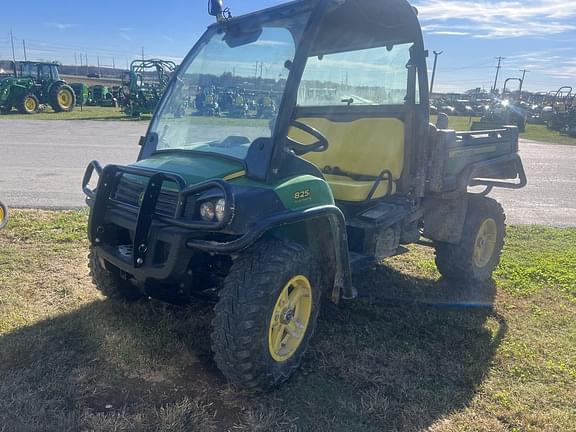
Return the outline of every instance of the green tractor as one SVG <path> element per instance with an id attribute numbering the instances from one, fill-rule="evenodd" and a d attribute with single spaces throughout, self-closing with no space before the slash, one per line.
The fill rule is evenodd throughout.
<path id="1" fill-rule="evenodd" d="M 117 107 L 117 99 L 115 99 L 113 94 L 110 89 L 106 86 L 100 85 L 95 85 L 90 88 L 90 95 L 88 105 L 92 106 L 111 107 Z"/>
<path id="2" fill-rule="evenodd" d="M 71 83 L 70 86 L 74 91 L 76 98 L 76 106 L 84 106 L 88 104 L 89 98 L 89 88 L 86 84 L 82 83 Z"/>
<path id="3" fill-rule="evenodd" d="M 89 206 L 90 270 L 96 288 L 109 298 L 129 300 L 153 297 L 175 302 L 210 297 L 216 302 L 211 339 L 216 365 L 231 382 L 253 390 L 268 390 L 287 380 L 298 369 L 314 331 L 323 299 L 336 303 L 357 297 L 351 274 L 407 250 L 402 245 L 421 242 L 435 248 L 437 268 L 444 277 L 464 285 L 488 282 L 499 261 L 505 234 L 505 215 L 499 203 L 486 195 L 495 187 L 518 189 L 527 183 L 518 149 L 518 131 L 515 126 L 477 132 L 451 131 L 443 114 L 435 125 L 429 123 L 429 95 L 425 48 L 416 10 L 404 0 L 299 0 L 244 16 L 227 18 L 220 1 L 212 0 L 210 10 L 219 20 L 209 27 L 174 74 L 141 142 L 138 160 L 129 166 L 89 164 L 81 184 Z M 255 113 L 243 118 L 232 118 L 224 111 L 209 120 L 195 115 L 175 115 L 189 99 L 187 88 L 223 88 L 232 76 L 246 94 L 280 94 L 280 105 L 265 118 Z M 264 64 L 262 78 L 247 65 Z M 100 175 L 96 188 L 90 186 L 93 173 Z"/>
<path id="4" fill-rule="evenodd" d="M 18 72 L 14 63 L 14 75 L 0 80 L 0 113 L 5 114 L 9 113 L 14 106 L 21 114 L 32 114 L 38 112 L 42 103 L 50 105 L 55 112 L 68 112 L 73 110 L 76 102 L 76 97 L 73 89 L 60 78 L 57 64 L 49 63 L 20 62 Z"/>
<path id="5" fill-rule="evenodd" d="M 156 59 L 148 60 L 136 60 L 131 63 L 130 70 L 125 72 L 122 77 L 122 87 L 120 91 L 120 104 L 126 114 L 133 117 L 138 117 L 144 114 L 149 114 L 153 113 L 166 87 L 171 76 L 176 69 L 176 64 L 171 61 Z"/>

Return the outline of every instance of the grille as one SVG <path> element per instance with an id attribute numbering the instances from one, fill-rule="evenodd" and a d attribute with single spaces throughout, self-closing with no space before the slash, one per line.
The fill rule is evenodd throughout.
<path id="1" fill-rule="evenodd" d="M 122 177 L 117 186 L 113 199 L 117 201 L 137 207 L 139 207 L 140 196 L 143 192 L 146 184 L 142 184 L 128 180 Z M 175 214 L 178 196 L 177 192 L 162 190 L 158 198 L 156 205 L 155 213 L 162 216 L 173 217 Z"/>

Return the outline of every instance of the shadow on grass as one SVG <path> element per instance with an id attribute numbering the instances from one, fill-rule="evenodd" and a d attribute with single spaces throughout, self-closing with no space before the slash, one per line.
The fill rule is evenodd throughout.
<path id="1" fill-rule="evenodd" d="M 9 430 L 29 431 L 74 430 L 227 430 L 234 426 L 238 430 L 354 431 L 419 430 L 447 415 L 463 409 L 470 403 L 489 368 L 496 349 L 506 331 L 506 322 L 489 308 L 471 310 L 427 308 L 411 305 L 384 306 L 380 304 L 390 290 L 405 290 L 414 294 L 442 290 L 445 283 L 407 277 L 385 267 L 363 275 L 359 288 L 366 297 L 340 307 L 326 305 L 317 332 L 300 372 L 284 386 L 269 395 L 248 395 L 227 385 L 213 364 L 209 343 L 211 307 L 207 305 L 176 307 L 153 301 L 125 304 L 110 301 L 94 302 L 76 310 L 0 337 L 0 422 Z"/>

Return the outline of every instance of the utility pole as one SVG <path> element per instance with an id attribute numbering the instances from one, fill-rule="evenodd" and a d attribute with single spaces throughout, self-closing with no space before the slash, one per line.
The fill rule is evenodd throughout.
<path id="1" fill-rule="evenodd" d="M 16 63 L 15 55 L 14 42 L 12 29 L 10 29 L 11 45 L 12 49 L 12 53 L 14 64 Z"/>
<path id="2" fill-rule="evenodd" d="M 85 61 L 86 71 L 86 75 L 87 75 L 89 70 L 88 67 L 88 57 L 86 52 L 85 55 Z"/>
<path id="3" fill-rule="evenodd" d="M 142 46 L 141 51 L 141 55 L 143 61 L 145 59 L 144 52 L 144 47 Z"/>
<path id="4" fill-rule="evenodd" d="M 492 90 L 492 94 L 496 92 L 498 76 L 499 76 L 499 72 L 501 68 L 501 61 L 506 58 L 500 56 L 495 59 L 498 59 L 498 64 L 496 69 L 496 73 L 494 83 Z"/>
<path id="5" fill-rule="evenodd" d="M 97 61 L 98 73 L 99 77 L 101 74 L 101 70 L 99 56 L 97 56 Z"/>
<path id="6" fill-rule="evenodd" d="M 75 75 L 78 75 L 78 69 L 77 58 L 77 54 L 75 51 L 74 55 L 75 63 Z"/>
<path id="7" fill-rule="evenodd" d="M 112 66 L 114 70 L 115 68 L 115 59 L 113 55 L 112 60 Z"/>
<path id="8" fill-rule="evenodd" d="M 22 40 L 23 46 L 24 60 L 27 61 L 27 57 L 26 44 L 24 39 Z"/>
<path id="9" fill-rule="evenodd" d="M 522 77 L 520 83 L 519 93 L 519 97 L 521 100 L 522 91 L 525 77 L 526 73 L 531 72 L 523 68 L 523 70 L 519 70 L 522 72 Z"/>
<path id="10" fill-rule="evenodd" d="M 444 52 L 442 51 L 433 51 L 434 57 L 435 55 L 434 59 L 432 75 L 430 85 L 430 90 L 429 92 L 431 97 L 433 90 L 434 82 L 435 78 L 437 63 L 438 56 L 442 54 Z"/>

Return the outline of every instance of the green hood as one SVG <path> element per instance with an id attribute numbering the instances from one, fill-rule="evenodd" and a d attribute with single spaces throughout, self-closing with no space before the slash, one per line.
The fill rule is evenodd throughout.
<path id="1" fill-rule="evenodd" d="M 216 156 L 196 154 L 188 154 L 170 152 L 166 153 L 158 153 L 136 163 L 131 166 L 178 174 L 183 177 L 188 185 L 194 185 L 206 180 L 218 178 L 223 178 L 232 174 L 236 174 L 244 169 L 243 164 L 239 161 L 232 160 Z"/>

